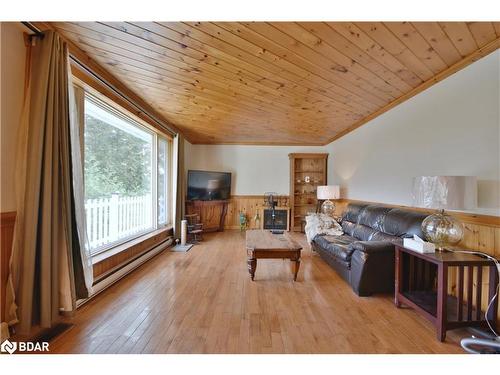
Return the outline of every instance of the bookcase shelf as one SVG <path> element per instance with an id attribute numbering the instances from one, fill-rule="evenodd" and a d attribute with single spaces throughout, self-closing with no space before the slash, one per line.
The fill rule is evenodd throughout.
<path id="1" fill-rule="evenodd" d="M 290 165 L 290 184 L 291 230 L 296 231 L 301 231 L 301 220 L 310 212 L 315 212 L 318 204 L 316 197 L 317 186 L 327 185 L 327 165 L 328 153 L 289 153 Z"/>

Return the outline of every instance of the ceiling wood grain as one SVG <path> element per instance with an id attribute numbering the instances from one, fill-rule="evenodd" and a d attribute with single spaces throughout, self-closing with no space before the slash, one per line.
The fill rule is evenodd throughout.
<path id="1" fill-rule="evenodd" d="M 52 22 L 52 26 L 144 100 L 169 123 L 174 124 L 193 143 L 218 144 L 266 144 L 323 145 L 343 135 L 481 57 L 499 48 L 500 25 L 493 22 L 201 22 Z"/>

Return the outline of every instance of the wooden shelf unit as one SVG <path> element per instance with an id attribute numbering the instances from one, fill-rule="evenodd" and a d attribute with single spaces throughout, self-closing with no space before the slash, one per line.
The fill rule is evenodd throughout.
<path id="1" fill-rule="evenodd" d="M 327 165 L 328 153 L 289 153 L 290 165 L 290 187 L 291 231 L 301 231 L 301 220 L 306 216 L 308 212 L 315 212 L 318 202 L 316 198 L 316 194 L 317 186 L 327 185 Z M 306 182 L 306 177 L 309 177 L 309 182 Z"/>

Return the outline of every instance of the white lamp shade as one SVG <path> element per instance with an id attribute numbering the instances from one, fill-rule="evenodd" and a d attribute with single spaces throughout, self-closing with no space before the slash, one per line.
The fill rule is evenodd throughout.
<path id="1" fill-rule="evenodd" d="M 317 189 L 317 199 L 321 200 L 338 199 L 340 195 L 340 189 L 338 185 L 328 185 L 326 186 L 318 186 Z"/>
<path id="2" fill-rule="evenodd" d="M 477 179 L 473 176 L 420 176 L 413 179 L 413 202 L 414 206 L 427 208 L 459 210 L 468 209 L 475 209 L 477 206 Z"/>

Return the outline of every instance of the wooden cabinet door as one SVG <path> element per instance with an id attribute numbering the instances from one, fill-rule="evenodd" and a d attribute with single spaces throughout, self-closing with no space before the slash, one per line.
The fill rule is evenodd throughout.
<path id="1" fill-rule="evenodd" d="M 205 230 L 210 231 L 219 230 L 220 224 L 223 208 L 223 204 L 207 204 L 202 207 L 201 214 L 201 220 L 203 224 Z"/>
<path id="2" fill-rule="evenodd" d="M 186 202 L 186 214 L 197 214 L 200 216 L 200 220 L 203 225 L 203 230 L 208 232 L 213 231 L 223 231 L 223 225 L 227 209 L 227 201 L 216 200 L 218 201 L 190 201 Z"/>

